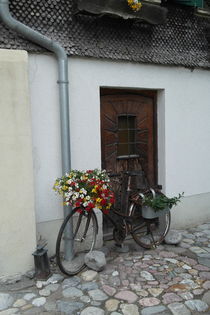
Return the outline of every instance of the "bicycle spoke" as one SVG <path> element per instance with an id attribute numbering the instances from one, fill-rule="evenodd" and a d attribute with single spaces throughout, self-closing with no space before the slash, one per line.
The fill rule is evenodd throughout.
<path id="1" fill-rule="evenodd" d="M 91 218 L 91 214 L 89 212 L 87 219 L 86 225 L 85 226 L 84 233 L 82 239 L 84 240 L 86 238 L 87 232 L 89 228 Z"/>
<path id="2" fill-rule="evenodd" d="M 75 239 L 75 237 L 77 234 L 81 223 L 82 217 L 83 216 L 81 212 L 79 215 L 79 220 L 78 218 L 77 224 L 75 228 L 74 235 L 73 234 L 73 239 Z"/>
<path id="3" fill-rule="evenodd" d="M 153 247 L 157 247 L 156 246 L 155 244 L 156 244 L 153 234 L 151 226 L 149 226 L 149 229 L 152 241 L 153 245 Z"/>
<path id="4" fill-rule="evenodd" d="M 132 232 L 134 233 L 138 233 L 138 229 L 140 232 L 141 233 L 146 233 L 143 231 L 141 232 L 141 231 L 145 226 L 147 229 L 147 226 L 145 222 L 141 223 L 140 225 L 136 225 L 133 227 L 132 228 Z"/>

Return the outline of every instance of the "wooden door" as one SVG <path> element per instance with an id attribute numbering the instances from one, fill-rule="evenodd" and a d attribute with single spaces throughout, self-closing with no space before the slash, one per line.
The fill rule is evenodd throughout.
<path id="1" fill-rule="evenodd" d="M 126 94 L 124 95 L 107 95 L 101 96 L 101 135 L 102 167 L 108 171 L 116 173 L 122 170 L 144 170 L 144 171 L 151 186 L 156 183 L 156 111 L 154 101 L 154 96 L 150 96 L 131 94 Z"/>

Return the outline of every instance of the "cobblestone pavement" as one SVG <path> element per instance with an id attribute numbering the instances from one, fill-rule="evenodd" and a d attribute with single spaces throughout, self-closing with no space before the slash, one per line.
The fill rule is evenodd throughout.
<path id="1" fill-rule="evenodd" d="M 101 272 L 86 270 L 74 277 L 64 277 L 55 267 L 53 276 L 44 282 L 22 277 L 20 281 L 10 284 L 1 284 L 0 291 L 0 315 L 17 314 L 52 314 L 111 315 L 144 315 L 159 314 L 170 315 L 210 314 L 210 222 L 182 232 L 182 241 L 177 245 L 160 245 L 156 250 L 145 250 L 128 240 L 129 252 L 119 253 L 111 242 L 107 243 L 105 247 L 107 263 L 106 268 Z"/>

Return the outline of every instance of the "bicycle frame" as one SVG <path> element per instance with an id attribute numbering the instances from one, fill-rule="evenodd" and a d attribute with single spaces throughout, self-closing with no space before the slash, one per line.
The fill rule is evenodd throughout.
<path id="1" fill-rule="evenodd" d="M 138 204 L 138 200 L 140 200 L 140 193 L 149 191 L 149 184 L 145 176 L 143 171 L 126 171 L 119 174 L 113 174 L 109 177 L 118 177 L 118 183 L 121 187 L 120 195 L 124 194 L 124 198 L 120 197 L 120 210 L 124 209 L 124 211 L 118 211 L 113 208 L 109 214 L 105 215 L 114 227 L 116 233 L 116 230 L 125 232 L 125 238 L 129 234 L 133 234 L 139 229 L 145 227 L 147 231 L 147 234 L 151 233 L 154 244 L 155 242 L 152 233 L 152 225 L 155 224 L 155 220 L 151 220 L 143 219 L 140 213 L 138 218 L 132 216 L 132 204 Z M 131 188 L 131 180 L 133 176 L 141 176 L 143 184 L 141 188 L 137 188 L 134 192 Z M 120 223 L 112 217 L 112 213 L 116 215 L 120 219 Z M 137 220 L 140 224 L 133 229 L 133 224 Z M 156 186 L 157 189 L 161 189 L 161 186 Z M 122 200 L 125 202 L 122 204 Z"/>

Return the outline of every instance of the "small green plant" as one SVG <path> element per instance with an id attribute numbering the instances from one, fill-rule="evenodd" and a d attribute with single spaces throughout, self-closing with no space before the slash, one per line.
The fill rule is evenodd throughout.
<path id="1" fill-rule="evenodd" d="M 183 197 L 184 193 L 180 194 L 176 197 L 169 198 L 166 196 L 162 194 L 157 194 L 154 199 L 152 195 L 145 196 L 145 198 L 143 201 L 142 205 L 144 206 L 148 206 L 154 209 L 154 211 L 164 210 L 164 209 L 168 208 L 170 209 L 179 202 L 181 201 L 179 200 Z"/>

